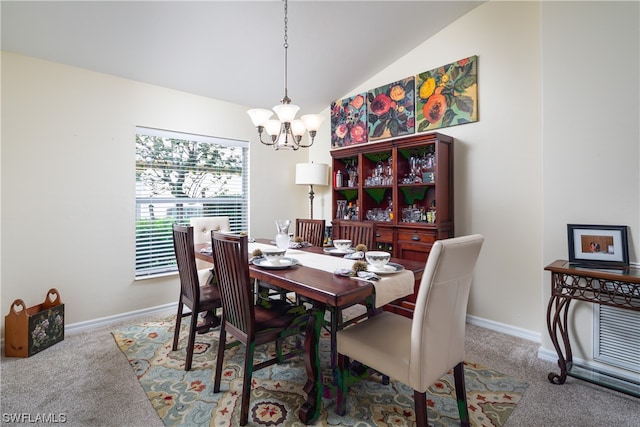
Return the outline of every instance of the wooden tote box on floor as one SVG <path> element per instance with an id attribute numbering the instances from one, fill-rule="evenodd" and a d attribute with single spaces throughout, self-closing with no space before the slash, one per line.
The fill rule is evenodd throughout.
<path id="1" fill-rule="evenodd" d="M 27 308 L 22 299 L 15 300 L 11 306 L 9 314 L 5 318 L 5 357 L 29 357 L 51 346 L 64 339 L 64 306 L 56 289 L 52 288 L 48 292 L 43 303 L 32 307 Z"/>

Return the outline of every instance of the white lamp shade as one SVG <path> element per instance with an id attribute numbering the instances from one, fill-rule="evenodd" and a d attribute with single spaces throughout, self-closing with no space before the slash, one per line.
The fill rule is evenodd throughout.
<path id="1" fill-rule="evenodd" d="M 267 132 L 270 136 L 278 135 L 280 133 L 281 127 L 281 122 L 278 120 L 273 119 L 271 120 L 267 120 L 264 126 Z"/>
<path id="2" fill-rule="evenodd" d="M 307 130 L 312 131 L 318 131 L 324 119 L 322 116 L 314 114 L 309 114 L 307 115 L 303 115 L 301 118 Z"/>
<path id="3" fill-rule="evenodd" d="M 246 112 L 250 117 L 253 123 L 256 127 L 265 125 L 266 121 L 270 119 L 273 114 L 273 112 L 269 110 L 263 109 L 251 109 Z"/>
<path id="4" fill-rule="evenodd" d="M 319 163 L 300 163 L 296 165 L 296 179 L 295 183 L 301 185 L 328 185 L 328 165 Z"/>
<path id="5" fill-rule="evenodd" d="M 291 123 L 295 118 L 295 116 L 298 111 L 300 107 L 296 105 L 292 104 L 280 104 L 272 108 L 278 116 L 279 120 L 282 122 L 286 122 Z"/>
<path id="6" fill-rule="evenodd" d="M 291 123 L 291 130 L 294 136 L 303 136 L 306 130 L 304 123 L 300 120 L 293 120 Z"/>

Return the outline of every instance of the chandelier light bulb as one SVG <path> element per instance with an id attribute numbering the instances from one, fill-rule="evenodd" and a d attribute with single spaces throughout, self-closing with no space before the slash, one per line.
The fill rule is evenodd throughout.
<path id="1" fill-rule="evenodd" d="M 307 130 L 312 131 L 318 131 L 324 119 L 322 116 L 315 114 L 308 114 L 302 116 L 301 119 L 305 126 Z"/>
<path id="2" fill-rule="evenodd" d="M 297 113 L 300 107 L 296 105 L 292 104 L 280 104 L 273 107 L 274 112 L 276 113 L 280 121 L 284 123 L 290 123 L 294 120 Z"/>
<path id="3" fill-rule="evenodd" d="M 306 130 L 305 124 L 304 124 L 302 120 L 296 119 L 298 120 L 293 120 L 291 123 L 291 131 L 293 135 L 299 137 L 303 136 Z"/>
<path id="4" fill-rule="evenodd" d="M 271 137 L 276 136 L 280 134 L 281 128 L 281 123 L 280 121 L 275 119 L 271 119 L 266 121 L 265 126 L 266 131 Z"/>
<path id="5" fill-rule="evenodd" d="M 269 110 L 263 109 L 251 109 L 246 112 L 250 117 L 255 127 L 259 127 L 260 126 L 264 127 L 266 121 L 270 119 L 273 114 L 273 112 Z"/>

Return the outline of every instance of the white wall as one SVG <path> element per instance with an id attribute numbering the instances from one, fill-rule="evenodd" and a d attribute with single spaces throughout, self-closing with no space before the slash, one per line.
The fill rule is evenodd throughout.
<path id="1" fill-rule="evenodd" d="M 479 6 L 370 80 L 344 95 L 348 96 L 473 55 L 478 55 L 479 122 L 437 130 L 454 138 L 455 235 L 483 233 L 486 237 L 470 299 L 469 311 L 471 315 L 538 332 L 542 330 L 540 311 L 542 273 L 541 268 L 541 107 L 539 53 L 539 5 L 535 3 L 496 2 Z"/>
<path id="2" fill-rule="evenodd" d="M 252 141 L 250 152 L 250 232 L 259 236 L 275 236 L 274 219 L 309 215 L 306 188 L 294 186 L 295 163 L 307 160 L 307 152 L 277 152 L 259 143 L 244 107 L 93 72 L 3 52 L 2 57 L 2 255 L 1 311 L 6 315 L 13 301 L 20 297 L 29 306 L 41 303 L 48 289 L 57 288 L 65 304 L 66 323 L 70 324 L 175 302 L 179 291 L 176 277 L 134 281 L 135 179 L 135 125 Z"/>
<path id="3" fill-rule="evenodd" d="M 348 96 L 473 55 L 478 55 L 479 122 L 438 130 L 455 138 L 455 234 L 483 233 L 487 238 L 476 270 L 468 314 L 515 329 L 521 328 L 524 335 L 539 336 L 545 348 L 553 351 L 546 331 L 546 307 L 550 290 L 550 275 L 542 269 L 553 260 L 568 258 L 566 223 L 625 224 L 629 226 L 631 260 L 638 262 L 640 220 L 639 43 L 639 4 L 635 2 L 513 2 L 493 1 L 479 6 L 371 79 L 343 95 Z M 574 337 L 576 356 L 588 360 L 591 355 L 591 306 L 581 306 L 572 328 L 576 326 L 578 338 Z M 328 206 L 324 217 L 331 215 Z"/>
<path id="4" fill-rule="evenodd" d="M 545 265 L 559 258 L 566 259 L 568 254 L 566 223 L 629 225 L 630 260 L 640 262 L 640 32 L 640 2 L 544 2 L 541 11 L 542 36 L 543 120 L 543 234 L 543 261 Z M 592 344 L 592 305 L 576 304 L 570 331 L 577 333 L 571 341 L 576 343 L 578 357 L 590 359 Z M 544 302 L 550 295 L 550 272 L 544 276 Z M 553 348 L 545 333 L 544 347 Z"/>

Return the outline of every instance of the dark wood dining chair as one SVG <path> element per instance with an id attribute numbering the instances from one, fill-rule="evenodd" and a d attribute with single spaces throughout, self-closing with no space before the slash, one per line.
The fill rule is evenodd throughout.
<path id="1" fill-rule="evenodd" d="M 338 239 L 348 239 L 352 240 L 352 244 L 354 247 L 360 244 L 365 244 L 369 250 L 375 250 L 375 231 L 373 222 L 357 222 L 351 223 L 347 221 L 340 221 L 338 225 L 338 230 L 336 235 Z"/>
<path id="2" fill-rule="evenodd" d="M 309 243 L 314 246 L 322 247 L 324 242 L 325 226 L 325 220 L 301 219 L 296 219 L 295 234 L 296 237 L 301 237 L 304 241 Z"/>
<path id="3" fill-rule="evenodd" d="M 217 325 L 221 322 L 215 314 L 216 310 L 221 307 L 220 295 L 216 286 L 207 284 L 201 287 L 196 263 L 194 249 L 193 227 L 187 226 L 173 225 L 173 240 L 180 281 L 180 291 L 172 350 L 177 351 L 182 318 L 190 316 L 189 334 L 186 352 L 185 371 L 191 370 L 196 332 L 204 332 Z M 205 322 L 198 326 L 198 314 L 206 311 Z M 185 305 L 191 312 L 183 312 Z"/>
<path id="4" fill-rule="evenodd" d="M 249 272 L 247 236 L 235 235 L 213 232 L 212 237 L 213 256 L 217 280 L 221 296 L 223 311 L 216 365 L 214 384 L 214 393 L 220 390 L 227 331 L 245 346 L 245 353 L 243 383 L 241 402 L 240 425 L 246 425 L 248 421 L 249 403 L 253 371 L 272 365 L 301 354 L 301 350 L 283 355 L 282 342 L 286 337 L 304 332 L 309 314 L 304 306 L 294 306 L 283 300 L 270 300 L 265 305 L 255 304 L 254 291 Z M 256 346 L 272 342 L 276 343 L 276 357 L 254 364 L 254 350 Z"/>
<path id="5" fill-rule="evenodd" d="M 336 409 L 337 414 L 344 414 L 346 388 L 351 379 L 349 373 L 350 359 L 354 359 L 373 369 L 413 388 L 416 422 L 418 427 L 428 426 L 426 393 L 427 389 L 453 368 L 457 404 L 461 426 L 470 426 L 464 378 L 464 357 L 465 325 L 469 293 L 474 269 L 484 240 L 480 234 L 436 241 L 428 258 L 418 294 L 413 319 L 392 312 L 383 312 L 337 332 L 338 362 L 340 377 Z"/>

